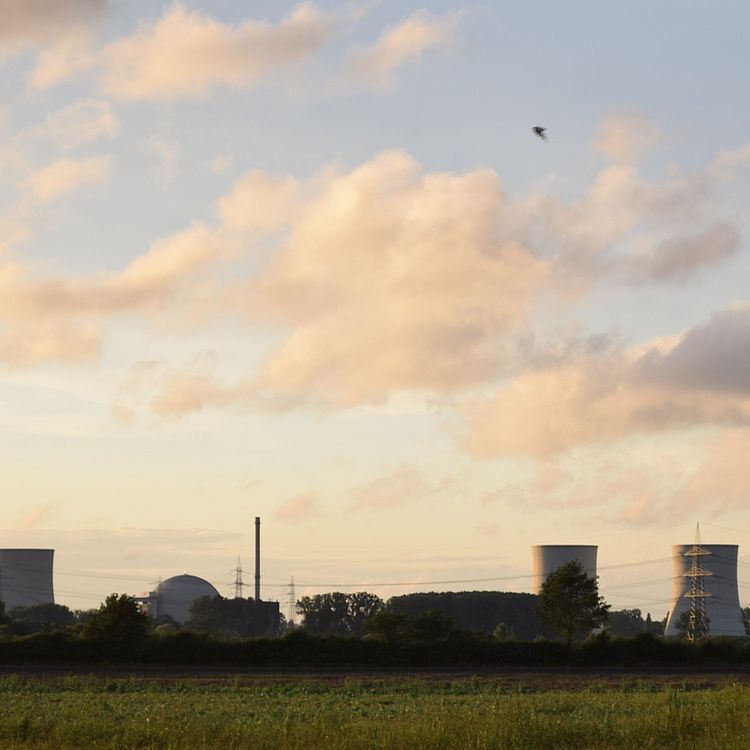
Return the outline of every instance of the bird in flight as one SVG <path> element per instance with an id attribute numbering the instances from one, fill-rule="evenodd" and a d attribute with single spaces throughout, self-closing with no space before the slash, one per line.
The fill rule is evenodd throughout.
<path id="1" fill-rule="evenodd" d="M 544 141 L 549 140 L 545 133 L 547 127 L 535 126 L 532 128 L 532 132 Z"/>

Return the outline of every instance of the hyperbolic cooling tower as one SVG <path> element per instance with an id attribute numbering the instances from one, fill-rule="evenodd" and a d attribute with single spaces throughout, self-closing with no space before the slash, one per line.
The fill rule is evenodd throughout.
<path id="1" fill-rule="evenodd" d="M 705 608 L 710 636 L 730 636 L 745 637 L 745 631 L 739 601 L 737 578 L 738 545 L 718 544 L 700 544 L 702 551 L 709 554 L 701 555 L 699 559 L 707 575 L 703 578 L 706 593 Z M 673 563 L 673 591 L 671 608 L 666 628 L 666 636 L 676 636 L 680 634 L 677 625 L 681 615 L 690 611 L 691 603 L 689 596 L 691 589 L 691 579 L 690 572 L 694 557 L 687 554 L 692 551 L 694 545 L 672 545 Z"/>
<path id="2" fill-rule="evenodd" d="M 41 604 L 54 603 L 53 584 L 53 563 L 54 549 L 0 549 L 0 599 L 8 610 L 14 607 L 26 607 Z"/>
<path id="3" fill-rule="evenodd" d="M 538 593 L 543 583 L 552 572 L 566 563 L 574 560 L 578 561 L 589 576 L 596 576 L 596 563 L 598 546 L 594 545 L 533 545 L 532 550 L 533 579 L 532 587 L 533 593 Z"/>

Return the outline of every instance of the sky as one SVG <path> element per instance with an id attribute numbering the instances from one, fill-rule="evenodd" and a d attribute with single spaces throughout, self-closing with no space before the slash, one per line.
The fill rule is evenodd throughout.
<path id="1" fill-rule="evenodd" d="M 531 544 L 598 544 L 601 592 L 615 609 L 638 607 L 662 618 L 670 606 L 672 544 L 690 543 L 699 520 L 704 542 L 740 544 L 740 599 L 750 603 L 750 345 L 749 250 L 750 104 L 745 96 L 750 9 L 746 2 L 445 2 L 61 0 L 0 0 L 0 393 L 0 547 L 54 547 L 56 600 L 75 609 L 96 606 L 110 592 L 141 594 L 162 578 L 185 572 L 204 577 L 230 596 L 239 554 L 247 583 L 253 576 L 253 518 L 262 517 L 263 597 L 287 602 L 292 576 L 297 596 L 336 589 L 392 594 L 434 590 L 530 590 Z M 532 126 L 547 127 L 548 142 L 533 136 Z"/>

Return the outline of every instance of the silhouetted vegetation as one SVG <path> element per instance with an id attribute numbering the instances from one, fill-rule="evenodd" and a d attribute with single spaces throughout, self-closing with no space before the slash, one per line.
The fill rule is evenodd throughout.
<path id="1" fill-rule="evenodd" d="M 258 612 L 252 610 L 254 600 L 211 598 L 196 601 L 192 620 L 182 628 L 164 618 L 151 620 L 130 596 L 111 594 L 98 610 L 71 613 L 65 608 L 26 608 L 13 613 L 24 616 L 40 630 L 28 635 L 13 634 L 8 623 L 0 627 L 0 662 L 8 664 L 31 663 L 93 663 L 105 661 L 174 665 L 229 665 L 233 667 L 303 667 L 362 668 L 478 666 L 634 665 L 657 664 L 750 664 L 750 640 L 710 638 L 694 643 L 679 639 L 666 639 L 645 630 L 647 621 L 637 609 L 614 613 L 615 625 L 639 632 L 632 637 L 619 637 L 609 629 L 566 647 L 565 640 L 518 639 L 508 622 L 497 623 L 490 634 L 462 630 L 439 609 L 419 611 L 413 616 L 390 610 L 376 597 L 362 594 L 341 596 L 348 606 L 340 610 L 349 618 L 346 635 L 314 633 L 299 627 L 280 637 L 237 637 Z M 325 604 L 340 604 L 342 598 L 321 595 L 310 612 L 319 613 Z M 278 612 L 278 603 L 264 603 L 270 613 Z M 255 620 L 257 628 L 264 628 L 263 620 Z"/>
<path id="2" fill-rule="evenodd" d="M 73 613 L 68 607 L 51 603 L 46 603 L 27 607 L 14 607 L 8 614 L 8 624 L 12 633 L 19 635 L 25 635 L 40 632 L 47 632 L 70 627 L 74 625 L 76 619 Z"/>
<path id="3" fill-rule="evenodd" d="M 133 598 L 124 594 L 111 594 L 83 626 L 81 633 L 82 639 L 94 641 L 102 645 L 114 655 L 129 657 L 135 655 L 146 637 L 148 628 L 148 617 Z"/>
<path id="4" fill-rule="evenodd" d="M 564 564 L 548 575 L 541 587 L 537 600 L 537 613 L 541 621 L 553 628 L 562 635 L 568 647 L 576 636 L 584 636 L 593 629 L 605 623 L 609 607 L 599 595 L 596 577 L 587 575 L 580 562 L 574 560 Z"/>
<path id="5" fill-rule="evenodd" d="M 656 635 L 662 635 L 664 631 L 664 625 L 659 621 L 653 622 L 649 612 L 644 620 L 640 609 L 624 609 L 620 610 L 609 611 L 607 616 L 606 627 L 611 634 L 621 637 L 631 637 L 643 633 L 650 633 Z"/>
<path id="6" fill-rule="evenodd" d="M 296 611 L 303 616 L 302 627 L 310 633 L 344 635 L 363 635 L 365 631 L 365 622 L 383 609 L 384 603 L 377 595 L 366 592 L 347 593 L 333 592 L 304 597 L 297 602 Z"/>
<path id="7" fill-rule="evenodd" d="M 551 631 L 543 629 L 535 610 L 536 596 L 526 593 L 483 591 L 470 592 L 416 593 L 397 596 L 390 599 L 387 604 L 388 611 L 398 614 L 414 617 L 431 610 L 440 612 L 462 630 L 488 634 L 492 634 L 500 622 L 512 629 L 518 639 L 531 640 L 541 634 L 551 635 Z"/>
<path id="8" fill-rule="evenodd" d="M 474 667 L 587 665 L 596 666 L 719 664 L 750 664 L 750 645 L 741 639 L 708 638 L 694 643 L 678 639 L 668 639 L 644 633 L 628 639 L 614 637 L 604 631 L 583 641 L 573 642 L 569 650 L 563 641 L 499 641 L 491 636 L 435 628 L 429 631 L 422 630 L 419 638 L 406 636 L 395 639 L 373 634 L 366 637 L 315 635 L 299 629 L 279 638 L 226 639 L 185 630 L 159 634 L 152 633 L 114 649 L 112 639 L 82 638 L 69 630 L 0 639 L 0 662 L 7 664 L 34 663 L 86 663 L 124 661 L 168 665 L 226 665 L 234 667 L 292 667 L 370 668 L 409 667 L 424 668 L 457 666 Z"/>

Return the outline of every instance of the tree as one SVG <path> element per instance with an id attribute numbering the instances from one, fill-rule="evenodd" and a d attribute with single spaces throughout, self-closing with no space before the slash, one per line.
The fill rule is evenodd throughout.
<path id="1" fill-rule="evenodd" d="M 646 623 L 643 619 L 641 609 L 625 609 L 616 611 L 609 611 L 607 619 L 607 629 L 614 635 L 622 637 L 631 637 L 647 630 Z"/>
<path id="2" fill-rule="evenodd" d="M 366 632 L 374 637 L 385 641 L 390 644 L 400 642 L 405 639 L 409 622 L 409 618 L 405 614 L 396 613 L 385 610 L 381 610 L 365 622 L 365 628 Z"/>
<path id="3" fill-rule="evenodd" d="M 132 652 L 145 638 L 148 626 L 148 615 L 142 611 L 134 598 L 124 594 L 119 595 L 114 593 L 107 597 L 98 610 L 94 612 L 84 625 L 82 631 L 82 637 L 103 642 L 114 652 L 119 654 Z"/>
<path id="4" fill-rule="evenodd" d="M 345 594 L 338 591 L 300 598 L 296 605 L 296 611 L 303 616 L 303 627 L 311 633 L 346 635 L 361 635 L 365 633 L 365 622 L 383 609 L 384 603 L 378 596 L 365 592 Z"/>
<path id="5" fill-rule="evenodd" d="M 493 634 L 494 639 L 500 641 L 507 641 L 516 639 L 514 628 L 501 621 L 494 629 Z"/>
<path id="6" fill-rule="evenodd" d="M 450 635 L 456 631 L 454 624 L 451 620 L 438 610 L 429 610 L 424 612 L 412 620 L 408 625 L 406 636 L 408 640 L 423 643 L 433 643 L 447 640 Z"/>
<path id="7" fill-rule="evenodd" d="M 15 607 L 10 612 L 13 631 L 19 634 L 28 634 L 38 632 L 65 629 L 72 626 L 75 622 L 75 616 L 68 607 L 52 603 L 45 603 L 26 607 Z"/>
<path id="8" fill-rule="evenodd" d="M 610 606 L 599 596 L 597 578 L 588 576 L 579 561 L 571 561 L 561 566 L 547 577 L 538 595 L 537 612 L 542 622 L 548 624 L 563 636 L 568 649 L 575 635 L 584 634 L 604 623 Z"/>
<path id="9" fill-rule="evenodd" d="M 351 634 L 362 636 L 365 632 L 365 623 L 383 609 L 384 605 L 383 601 L 377 595 L 366 592 L 356 592 L 348 596 L 348 618 L 348 629 Z"/>

